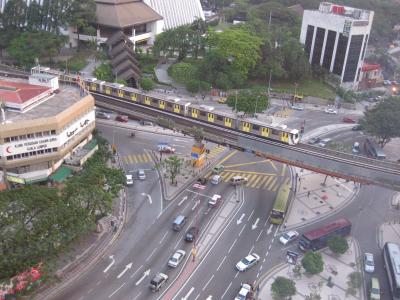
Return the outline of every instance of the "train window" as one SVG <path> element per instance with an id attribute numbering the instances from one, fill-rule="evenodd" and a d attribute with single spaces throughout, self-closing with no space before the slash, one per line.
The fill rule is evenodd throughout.
<path id="1" fill-rule="evenodd" d="M 217 116 L 217 120 L 219 121 L 223 121 L 223 117 L 218 115 Z"/>
<path id="2" fill-rule="evenodd" d="M 255 125 L 253 124 L 252 128 L 253 126 L 253 130 L 254 130 L 258 131 L 260 128 L 260 126 L 259 125 Z"/>
<path id="3" fill-rule="evenodd" d="M 200 115 L 202 116 L 206 116 L 206 113 L 202 111 L 200 111 Z"/>
<path id="4" fill-rule="evenodd" d="M 272 129 L 272 135 L 279 135 L 280 133 L 280 131 L 276 129 Z"/>
<path id="5" fill-rule="evenodd" d="M 172 108 L 172 104 L 171 103 L 167 103 L 167 107 Z"/>
<path id="6" fill-rule="evenodd" d="M 158 99 L 152 98 L 152 102 L 154 103 L 158 103 Z"/>

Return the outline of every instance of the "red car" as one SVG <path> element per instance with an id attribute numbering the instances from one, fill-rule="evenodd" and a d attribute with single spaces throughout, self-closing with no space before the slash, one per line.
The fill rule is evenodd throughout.
<path id="1" fill-rule="evenodd" d="M 117 121 L 122 122 L 128 122 L 128 116 L 126 115 L 117 115 L 118 116 L 114 119 Z"/>
<path id="2" fill-rule="evenodd" d="M 354 117 L 349 116 L 345 116 L 343 119 L 343 122 L 346 123 L 357 123 L 357 119 Z"/>

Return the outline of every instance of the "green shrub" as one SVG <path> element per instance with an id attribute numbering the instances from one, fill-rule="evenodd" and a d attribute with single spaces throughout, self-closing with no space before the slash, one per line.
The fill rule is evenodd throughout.
<path id="1" fill-rule="evenodd" d="M 153 89 L 154 87 L 154 82 L 153 80 L 149 78 L 143 77 L 140 81 L 140 85 L 143 90 L 148 91 Z"/>
<path id="2" fill-rule="evenodd" d="M 277 299 L 285 299 L 296 294 L 296 290 L 295 283 L 293 280 L 283 277 L 279 276 L 274 281 L 271 286 L 271 290 L 274 298 Z"/>
<path id="3" fill-rule="evenodd" d="M 313 275 L 321 273 L 323 270 L 324 263 L 323 260 L 321 253 L 318 252 L 308 251 L 304 256 L 301 262 L 301 263 L 303 267 L 306 271 L 307 272 Z"/>
<path id="4" fill-rule="evenodd" d="M 171 66 L 168 71 L 168 72 L 173 79 L 178 82 L 183 83 L 188 83 L 189 81 L 197 79 L 197 68 L 195 65 L 188 63 L 184 62 L 180 62 Z"/>
<path id="5" fill-rule="evenodd" d="M 347 241 L 344 237 L 340 236 L 337 235 L 330 238 L 327 243 L 330 250 L 335 253 L 338 254 L 343 254 L 347 251 L 349 247 Z"/>

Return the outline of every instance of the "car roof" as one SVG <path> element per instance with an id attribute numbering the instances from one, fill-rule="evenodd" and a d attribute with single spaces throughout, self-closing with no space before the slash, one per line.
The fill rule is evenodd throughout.
<path id="1" fill-rule="evenodd" d="M 126 178 L 128 179 L 132 179 L 133 176 L 130 174 L 126 174 Z"/>
<path id="2" fill-rule="evenodd" d="M 375 277 L 373 277 L 372 276 L 371 281 L 372 288 L 380 288 L 379 283 L 379 279 Z"/>

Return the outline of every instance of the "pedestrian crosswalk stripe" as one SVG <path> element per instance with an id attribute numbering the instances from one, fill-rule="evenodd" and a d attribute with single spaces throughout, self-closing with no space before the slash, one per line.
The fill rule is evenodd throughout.
<path id="1" fill-rule="evenodd" d="M 270 176 L 266 182 L 265 181 L 264 188 L 268 188 L 268 186 L 272 180 L 273 179 L 272 175 L 271 178 Z"/>
<path id="2" fill-rule="evenodd" d="M 248 180 L 246 184 L 246 187 L 250 187 L 251 181 L 252 183 L 253 179 L 257 178 L 257 175 L 251 175 L 247 176 L 245 175 L 242 177 L 246 177 Z"/>
<path id="3" fill-rule="evenodd" d="M 268 190 L 271 190 L 275 183 L 276 183 L 277 179 L 276 177 L 273 177 L 271 182 L 270 183 L 267 187 Z"/>
<path id="4" fill-rule="evenodd" d="M 227 173 L 227 176 L 224 177 L 224 181 L 227 182 L 233 177 L 235 176 L 235 173 Z"/>
<path id="5" fill-rule="evenodd" d="M 256 187 L 258 189 L 264 186 L 264 183 L 269 180 L 270 177 L 271 179 L 271 176 L 263 176 L 261 180 Z"/>
<path id="6" fill-rule="evenodd" d="M 259 176 L 258 175 L 249 187 L 254 188 L 263 177 Z"/>
<path id="7" fill-rule="evenodd" d="M 127 164 L 133 164 L 140 163 L 151 162 L 152 161 L 151 156 L 147 153 L 140 153 L 136 154 L 131 154 L 124 156 L 122 156 L 122 160 Z"/>
<path id="8" fill-rule="evenodd" d="M 280 186 L 279 182 L 275 182 L 277 183 L 273 185 L 270 190 L 273 192 L 276 192 L 277 191 L 279 186 Z"/>
<path id="9" fill-rule="evenodd" d="M 206 178 L 210 178 L 212 176 L 212 172 L 210 170 L 205 176 Z"/>

